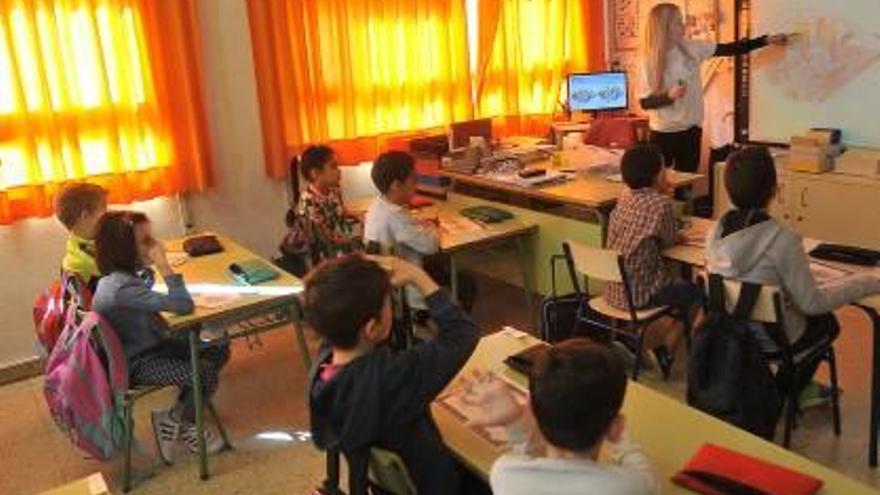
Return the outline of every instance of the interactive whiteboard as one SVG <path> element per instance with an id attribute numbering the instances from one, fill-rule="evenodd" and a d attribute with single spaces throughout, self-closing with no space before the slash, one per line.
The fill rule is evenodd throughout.
<path id="1" fill-rule="evenodd" d="M 750 62 L 751 70 L 749 104 L 749 136 L 752 141 L 787 142 L 791 135 L 802 133 L 812 127 L 839 127 L 843 129 L 845 143 L 880 148 L 880 20 L 880 0 L 751 0 L 751 32 L 753 36 L 781 32 L 798 34 L 787 47 L 769 47 L 752 53 Z"/>

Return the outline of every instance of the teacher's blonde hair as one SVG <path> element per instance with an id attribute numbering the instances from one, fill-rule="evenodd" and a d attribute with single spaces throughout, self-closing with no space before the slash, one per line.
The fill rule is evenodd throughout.
<path id="1" fill-rule="evenodd" d="M 664 85 L 663 78 L 666 68 L 668 50 L 673 48 L 670 39 L 670 30 L 675 21 L 682 18 L 682 13 L 679 7 L 672 3 L 657 3 L 648 14 L 642 46 L 642 55 L 646 63 L 644 67 L 647 72 L 647 80 L 653 94 L 659 94 L 664 92 Z M 687 58 L 694 58 L 683 45 L 677 46 Z"/>

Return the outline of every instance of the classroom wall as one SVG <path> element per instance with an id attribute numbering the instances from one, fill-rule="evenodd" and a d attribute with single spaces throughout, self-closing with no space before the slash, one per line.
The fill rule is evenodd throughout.
<path id="1" fill-rule="evenodd" d="M 280 181 L 270 181 L 265 174 L 259 111 L 253 65 L 247 12 L 245 0 L 198 0 L 199 17 L 203 46 L 207 108 L 216 182 L 214 188 L 206 193 L 188 197 L 187 202 L 194 228 L 200 230 L 215 230 L 234 237 L 261 254 L 268 255 L 274 251 L 283 232 L 283 217 L 287 202 L 285 184 Z"/>
<path id="2" fill-rule="evenodd" d="M 0 284 L 0 313 L 3 322 L 0 331 L 0 369 L 31 359 L 35 354 L 34 342 L 35 338 L 31 310 L 36 296 L 49 285 L 52 279 L 58 276 L 59 264 L 64 253 L 67 234 L 62 225 L 53 218 L 40 219 L 30 219 L 0 228 L 0 277 L 4 280 Z M 183 224 L 179 214 L 177 198 L 170 197 L 130 205 L 113 207 L 136 209 L 147 213 L 153 221 L 154 228 L 158 235 L 167 237 L 180 236 L 183 232 Z"/>

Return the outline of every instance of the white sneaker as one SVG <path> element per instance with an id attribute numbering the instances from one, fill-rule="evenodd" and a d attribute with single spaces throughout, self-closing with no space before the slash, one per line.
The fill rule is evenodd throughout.
<path id="1" fill-rule="evenodd" d="M 192 454 L 198 454 L 198 435 L 196 425 L 184 424 L 181 427 L 180 439 Z M 204 436 L 207 454 L 212 455 L 222 451 L 225 447 L 223 440 L 208 429 L 204 429 Z"/>
<path id="2" fill-rule="evenodd" d="M 163 461 L 169 465 L 173 463 L 174 452 L 174 448 L 180 436 L 181 426 L 180 422 L 173 417 L 169 408 L 165 410 L 160 410 L 152 411 L 151 416 L 151 420 L 158 451 Z"/>

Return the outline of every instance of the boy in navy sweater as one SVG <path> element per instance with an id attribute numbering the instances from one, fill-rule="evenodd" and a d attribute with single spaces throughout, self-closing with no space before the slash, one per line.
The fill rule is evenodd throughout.
<path id="1" fill-rule="evenodd" d="M 418 492 L 422 494 L 456 494 L 460 487 L 460 478 L 455 464 L 443 443 L 429 414 L 429 405 L 461 369 L 476 347 L 479 337 L 478 329 L 461 308 L 419 267 L 398 259 L 393 259 L 390 273 L 375 262 L 357 254 L 326 262 L 310 274 L 305 283 L 304 308 L 306 322 L 330 345 L 321 354 L 310 379 L 309 392 L 312 435 L 318 448 L 339 450 L 346 456 L 353 475 L 350 494 L 363 494 L 369 448 L 380 447 L 395 453 L 403 460 Z M 388 338 L 392 322 L 390 295 L 392 286 L 412 285 L 424 294 L 432 317 L 439 329 L 436 339 L 401 352 L 393 352 L 381 344 Z"/>

